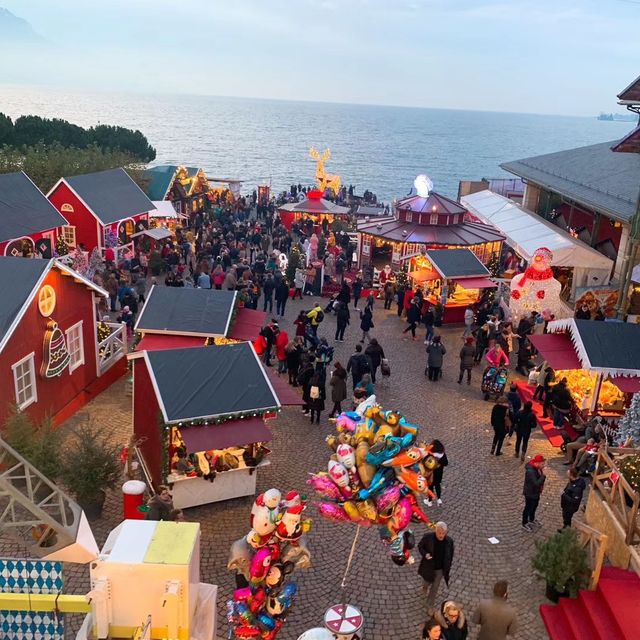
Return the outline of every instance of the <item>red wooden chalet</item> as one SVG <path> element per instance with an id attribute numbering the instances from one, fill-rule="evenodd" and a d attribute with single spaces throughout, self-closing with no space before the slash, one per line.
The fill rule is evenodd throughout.
<path id="1" fill-rule="evenodd" d="M 90 252 L 96 247 L 102 251 L 113 249 L 115 260 L 126 257 L 133 252 L 133 234 L 148 229 L 149 212 L 156 210 L 153 204 L 122 167 L 100 172 L 61 178 L 46 196 L 66 218 L 75 235 L 73 246 L 83 245 L 85 250 Z"/>
<path id="2" fill-rule="evenodd" d="M 68 267 L 53 259 L 47 260 L 0 256 L 0 383 L 3 393 L 0 400 L 0 425 L 15 405 L 38 421 L 49 415 L 58 425 L 107 387 L 127 370 L 125 325 L 107 324 L 110 334 L 98 344 L 96 309 L 98 297 L 107 297 L 107 292 Z"/>
<path id="3" fill-rule="evenodd" d="M 56 243 L 59 229 L 68 223 L 24 172 L 18 172 L 0 175 L 0 256 L 27 257 L 35 254 L 51 259 Z"/>

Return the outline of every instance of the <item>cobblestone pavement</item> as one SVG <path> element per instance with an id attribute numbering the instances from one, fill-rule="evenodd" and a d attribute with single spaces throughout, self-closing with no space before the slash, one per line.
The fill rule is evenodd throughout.
<path id="1" fill-rule="evenodd" d="M 566 472 L 559 454 L 538 431 L 531 438 L 529 456 L 542 453 L 549 459 L 548 478 L 538 517 L 544 527 L 534 534 L 521 530 L 523 466 L 513 456 L 513 446 L 506 445 L 500 459 L 489 455 L 492 433 L 489 423 L 491 403 L 483 402 L 479 388 L 480 370 L 475 369 L 471 386 L 457 384 L 458 354 L 461 343 L 461 329 L 444 327 L 441 332 L 447 350 L 442 381 L 431 383 L 425 377 L 424 331 L 417 342 L 403 340 L 400 334 L 405 325 L 393 311 L 383 311 L 381 302 L 376 301 L 374 336 L 378 338 L 391 362 L 392 376 L 378 383 L 377 394 L 383 407 L 401 410 L 409 420 L 421 425 L 421 439 L 440 438 L 445 444 L 450 462 L 444 474 L 443 505 L 426 511 L 432 519 L 447 521 L 456 546 L 449 591 L 441 587 L 439 602 L 449 597 L 459 602 L 469 617 L 479 599 L 489 596 L 495 579 L 509 579 L 509 601 L 517 607 L 521 625 L 517 638 L 534 640 L 545 636 L 537 608 L 544 600 L 544 584 L 533 576 L 530 564 L 535 542 L 561 525 L 559 496 Z M 313 568 L 295 573 L 300 593 L 279 638 L 294 640 L 305 630 L 319 625 L 327 607 L 345 599 L 361 608 L 366 620 L 364 637 L 368 640 L 412 640 L 418 638 L 427 615 L 417 565 L 396 567 L 387 556 L 375 529 L 362 530 L 345 591 L 340 586 L 356 527 L 325 521 L 310 507 L 314 523 L 309 538 Z M 296 489 L 306 493 L 308 473 L 326 468 L 329 451 L 323 439 L 332 429 L 323 414 L 320 426 L 311 425 L 298 408 L 289 408 L 270 424 L 274 433 L 272 464 L 258 475 L 259 491 L 275 486 L 283 490 Z M 226 630 L 225 604 L 233 588 L 233 576 L 225 569 L 230 543 L 248 532 L 251 497 L 186 510 L 187 519 L 202 523 L 201 580 L 220 585 L 218 605 L 221 638 Z M 64 425 L 69 426 L 88 417 L 106 429 L 114 429 L 114 437 L 124 443 L 131 428 L 130 401 L 123 378 Z M 108 499 L 103 517 L 93 525 L 100 545 L 121 517 L 121 497 L 116 491 Z M 344 343 L 336 344 L 336 359 L 345 364 L 361 334 L 355 312 Z M 69 565 L 65 567 L 67 592 L 84 592 L 88 586 L 88 569 Z M 292 322 L 300 308 L 311 307 L 311 299 L 289 303 L 281 328 L 293 332 Z M 335 319 L 327 314 L 318 334 L 333 338 Z M 417 540 L 425 532 L 422 524 L 414 527 Z M 487 538 L 495 536 L 500 544 L 491 544 Z M 476 638 L 477 629 L 472 627 L 470 638 Z"/>

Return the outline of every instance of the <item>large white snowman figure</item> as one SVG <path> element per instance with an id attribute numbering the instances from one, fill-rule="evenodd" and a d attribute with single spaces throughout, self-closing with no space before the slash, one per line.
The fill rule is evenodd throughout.
<path id="1" fill-rule="evenodd" d="M 569 316 L 569 309 L 560 301 L 561 283 L 553 277 L 553 273 L 551 268 L 552 252 L 548 249 L 543 247 L 536 250 L 530 264 L 523 273 L 517 275 L 511 280 L 510 287 L 511 291 L 509 304 L 515 323 L 524 316 L 528 315 L 533 311 L 537 311 L 548 317 L 552 314 L 558 319 Z"/>

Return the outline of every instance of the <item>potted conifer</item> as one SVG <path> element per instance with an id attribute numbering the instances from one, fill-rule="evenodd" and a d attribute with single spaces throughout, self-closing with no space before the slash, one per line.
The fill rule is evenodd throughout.
<path id="1" fill-rule="evenodd" d="M 90 423 L 75 429 L 61 461 L 60 476 L 65 485 L 85 512 L 88 518 L 96 518 L 101 515 L 106 497 L 106 490 L 115 488 L 119 483 L 122 477 L 119 459 L 120 447 L 111 441 L 111 435 L 95 428 Z"/>
<path id="2" fill-rule="evenodd" d="M 532 561 L 533 568 L 546 579 L 546 597 L 553 602 L 558 602 L 559 597 L 576 597 L 579 590 L 586 588 L 589 582 L 590 570 L 586 551 L 579 543 L 576 531 L 570 528 L 566 528 L 551 536 L 537 546 L 537 551 Z"/>

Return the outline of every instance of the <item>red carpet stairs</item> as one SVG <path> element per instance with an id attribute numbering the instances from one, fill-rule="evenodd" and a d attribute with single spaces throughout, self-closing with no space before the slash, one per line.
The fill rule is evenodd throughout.
<path id="1" fill-rule="evenodd" d="M 611 567 L 603 567 L 597 591 L 581 591 L 577 599 L 561 598 L 558 605 L 540 605 L 540 612 L 551 640 L 640 640 L 640 578 L 635 573 Z"/>

